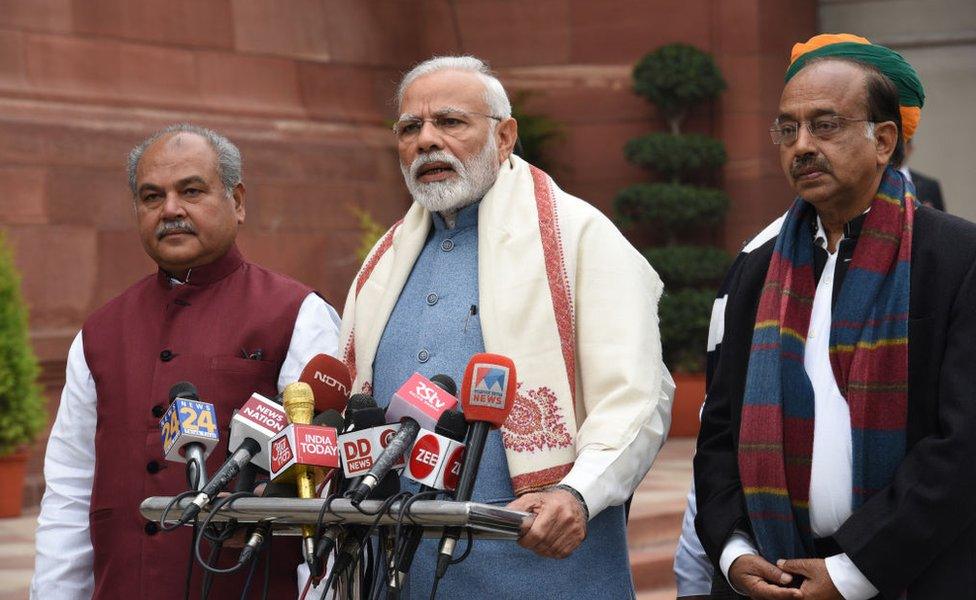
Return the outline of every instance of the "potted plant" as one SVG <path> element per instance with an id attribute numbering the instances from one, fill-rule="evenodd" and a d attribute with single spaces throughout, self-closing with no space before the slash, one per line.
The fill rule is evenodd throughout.
<path id="1" fill-rule="evenodd" d="M 20 278 L 13 264 L 13 260 L 4 235 L 0 231 L 0 517 L 18 516 L 21 511 L 28 445 L 47 424 L 47 415 L 44 404 L 44 397 L 37 382 L 38 365 L 29 342 L 27 312 L 20 290 Z"/>
<path id="2" fill-rule="evenodd" d="M 639 61 L 633 71 L 634 91 L 655 104 L 668 124 L 669 132 L 655 132 L 630 140 L 624 148 L 627 159 L 656 175 L 655 182 L 635 184 L 620 191 L 614 202 L 618 221 L 623 226 L 639 231 L 653 243 L 643 251 L 645 256 L 665 282 L 665 292 L 659 306 L 664 357 L 678 384 L 672 416 L 672 435 L 696 435 L 698 427 L 698 411 L 704 398 L 704 369 L 706 341 L 714 294 L 732 258 L 712 241 L 728 207 L 727 194 L 715 187 L 720 169 L 726 160 L 726 151 L 720 141 L 705 135 L 682 132 L 682 124 L 693 106 L 716 97 L 726 86 L 711 56 L 695 47 L 683 44 L 670 44 L 653 51 Z"/>

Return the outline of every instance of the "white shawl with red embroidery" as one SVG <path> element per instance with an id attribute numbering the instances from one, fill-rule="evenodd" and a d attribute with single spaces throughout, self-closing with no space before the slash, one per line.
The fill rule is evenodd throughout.
<path id="1" fill-rule="evenodd" d="M 658 276 L 604 215 L 588 204 L 559 190 L 548 175 L 515 156 L 502 165 L 498 178 L 479 206 L 478 225 L 479 312 L 486 351 L 512 357 L 518 376 L 518 398 L 502 432 L 513 487 L 517 495 L 558 483 L 570 473 L 580 452 L 606 453 L 608 462 L 645 427 L 658 407 L 662 383 L 661 354 L 656 307 L 663 287 Z M 371 392 L 373 361 L 386 324 L 431 228 L 431 214 L 415 202 L 402 221 L 394 225 L 374 247 L 350 289 L 345 306 L 340 345 L 354 378 L 353 390 Z M 638 483 L 644 472 L 634 475 Z"/>

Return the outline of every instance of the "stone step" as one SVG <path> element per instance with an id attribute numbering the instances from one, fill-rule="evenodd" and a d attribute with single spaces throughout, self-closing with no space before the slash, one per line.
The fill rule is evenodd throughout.
<path id="1" fill-rule="evenodd" d="M 680 535 L 683 516 L 683 512 L 673 510 L 668 512 L 639 514 L 632 514 L 628 524 L 628 546 L 632 551 L 646 546 L 668 541 L 675 542 Z"/>
<path id="2" fill-rule="evenodd" d="M 631 568 L 634 580 L 635 588 L 640 591 L 651 591 L 669 588 L 673 588 L 674 584 L 673 566 L 674 552 L 676 545 L 676 540 L 662 542 L 631 551 L 630 556 Z"/>

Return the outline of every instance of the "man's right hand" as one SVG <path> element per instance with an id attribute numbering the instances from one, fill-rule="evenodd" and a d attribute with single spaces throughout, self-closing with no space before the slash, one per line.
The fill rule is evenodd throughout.
<path id="1" fill-rule="evenodd" d="M 729 568 L 728 574 L 730 582 L 736 591 L 756 600 L 786 600 L 803 598 L 799 589 L 782 587 L 791 584 L 793 576 L 780 569 L 757 555 L 747 554 L 736 559 Z"/>

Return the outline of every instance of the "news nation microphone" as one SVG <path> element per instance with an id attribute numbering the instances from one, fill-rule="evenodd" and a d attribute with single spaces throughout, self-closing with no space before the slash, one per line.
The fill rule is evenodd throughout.
<path id="1" fill-rule="evenodd" d="M 174 385 L 169 391 L 170 405 L 167 411 L 160 420 L 161 439 L 165 460 L 186 463 L 188 485 L 193 489 L 199 490 L 207 484 L 207 477 L 205 461 L 219 441 L 219 437 L 214 408 L 212 404 L 200 401 L 196 388 L 192 383 L 184 381 Z"/>
<path id="2" fill-rule="evenodd" d="M 315 413 L 318 414 L 331 409 L 341 412 L 345 410 L 349 396 L 351 382 L 349 370 L 345 363 L 327 354 L 319 354 L 310 359 L 302 371 L 299 381 L 306 383 L 311 387 L 315 404 Z"/>
<path id="3" fill-rule="evenodd" d="M 511 358 L 495 354 L 481 353 L 473 356 L 468 363 L 462 382 L 462 400 L 465 419 L 470 425 L 465 459 L 458 482 L 455 498 L 458 502 L 470 500 L 489 430 L 500 428 L 507 418 L 513 406 L 516 394 L 516 368 Z M 460 535 L 459 528 L 446 528 L 440 545 L 436 575 L 438 579 L 443 576 L 453 556 L 454 548 Z"/>
<path id="4" fill-rule="evenodd" d="M 352 505 L 358 505 L 393 467 L 415 440 L 421 428 L 433 429 L 442 413 L 457 406 L 457 399 L 420 374 L 414 373 L 393 396 L 386 411 L 386 420 L 390 423 L 400 422 L 400 427 L 375 463 L 351 495 Z"/>
<path id="5" fill-rule="evenodd" d="M 265 470 L 269 470 L 270 462 L 266 446 L 268 441 L 283 430 L 287 424 L 287 417 L 281 406 L 256 392 L 232 418 L 228 447 L 232 451 L 231 455 L 202 490 L 184 510 L 180 518 L 181 524 L 185 524 L 195 517 L 244 467 L 253 461 L 255 465 Z"/>

